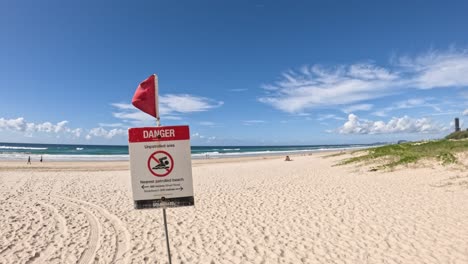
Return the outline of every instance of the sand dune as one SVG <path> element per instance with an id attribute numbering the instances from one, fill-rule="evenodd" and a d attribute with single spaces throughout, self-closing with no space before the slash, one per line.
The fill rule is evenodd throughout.
<path id="1" fill-rule="evenodd" d="M 293 157 L 293 162 L 285 162 L 280 158 L 231 160 L 226 162 L 197 161 L 193 169 L 196 207 L 168 209 L 168 217 L 173 263 L 468 263 L 468 172 L 439 167 L 427 168 L 400 169 L 394 172 L 365 172 L 352 166 L 340 167 L 332 166 L 342 156 L 324 159 L 316 155 Z M 55 163 L 35 165 L 31 168 L 22 163 L 0 163 L 0 263 L 167 263 L 161 210 L 134 210 L 131 196 L 129 174 L 126 162 L 90 163 Z"/>

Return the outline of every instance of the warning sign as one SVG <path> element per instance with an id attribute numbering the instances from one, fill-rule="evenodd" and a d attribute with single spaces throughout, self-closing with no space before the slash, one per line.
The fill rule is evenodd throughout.
<path id="1" fill-rule="evenodd" d="M 191 157 L 188 126 L 168 126 L 166 127 L 153 127 L 133 128 L 129 129 L 129 143 L 130 165 L 133 196 L 136 209 L 187 206 L 194 205 L 191 163 Z"/>

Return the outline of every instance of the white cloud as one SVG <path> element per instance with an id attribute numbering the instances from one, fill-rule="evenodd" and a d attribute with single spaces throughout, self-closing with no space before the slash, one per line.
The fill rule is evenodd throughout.
<path id="1" fill-rule="evenodd" d="M 352 105 L 344 108 L 343 111 L 344 112 L 348 114 L 353 112 L 360 111 L 368 111 L 372 109 L 373 107 L 373 105 L 371 104 L 359 104 L 357 105 Z"/>
<path id="2" fill-rule="evenodd" d="M 125 126 L 121 123 L 99 123 L 98 125 L 101 127 L 120 127 Z"/>
<path id="3" fill-rule="evenodd" d="M 428 113 L 427 116 L 442 116 L 449 115 L 454 116 L 452 115 L 457 115 L 461 112 L 459 111 L 450 111 L 448 112 L 431 113 Z"/>
<path id="4" fill-rule="evenodd" d="M 468 116 L 468 109 L 465 109 L 463 113 L 464 116 Z"/>
<path id="5" fill-rule="evenodd" d="M 155 118 L 145 113 L 140 111 L 135 108 L 132 109 L 113 113 L 113 116 L 119 119 L 121 119 L 134 125 L 142 125 L 155 124 Z"/>
<path id="6" fill-rule="evenodd" d="M 294 116 L 305 117 L 307 117 L 311 115 L 310 113 L 297 113 L 295 114 L 294 115 Z"/>
<path id="7" fill-rule="evenodd" d="M 88 140 L 92 138 L 93 137 L 100 137 L 108 139 L 110 139 L 116 136 L 122 136 L 127 135 L 127 130 L 122 129 L 118 129 L 114 128 L 114 129 L 107 130 L 101 127 L 97 127 L 90 130 L 85 138 Z"/>
<path id="8" fill-rule="evenodd" d="M 249 89 L 244 89 L 240 88 L 238 89 L 229 89 L 230 92 L 243 92 L 248 90 Z"/>
<path id="9" fill-rule="evenodd" d="M 134 108 L 135 107 L 131 104 L 121 103 L 112 103 L 111 105 L 121 110 L 133 110 Z"/>
<path id="10" fill-rule="evenodd" d="M 27 125 L 23 117 L 19 117 L 21 118 L 12 119 L 8 119 L 0 118 L 0 129 L 12 130 L 21 131 L 25 131 L 27 127 Z"/>
<path id="11" fill-rule="evenodd" d="M 165 121 L 166 120 L 182 120 L 182 117 L 174 115 L 172 116 L 167 115 L 163 117 Z"/>
<path id="12" fill-rule="evenodd" d="M 375 99 L 398 93 L 410 89 L 425 89 L 468 86 L 468 53 L 464 51 L 451 51 L 439 52 L 434 51 L 413 58 L 405 57 L 398 58 L 392 66 L 384 68 L 371 63 L 362 63 L 325 68 L 319 65 L 309 66 L 304 66 L 298 70 L 290 70 L 282 74 L 278 81 L 261 86 L 265 89 L 265 95 L 258 100 L 282 111 L 290 113 L 297 113 L 316 108 L 331 108 L 361 103 L 368 100 Z"/>
<path id="13" fill-rule="evenodd" d="M 171 114 L 176 113 L 188 113 L 206 111 L 210 109 L 218 107 L 224 104 L 222 101 L 216 102 L 210 99 L 186 94 L 178 95 L 168 94 L 170 95 L 160 96 L 159 100 L 160 100 L 159 110 L 161 115 Z"/>
<path id="14" fill-rule="evenodd" d="M 345 118 L 339 117 L 333 114 L 328 114 L 324 115 L 318 115 L 320 116 L 316 119 L 319 121 L 327 120 L 330 119 L 341 120 L 345 120 Z"/>
<path id="15" fill-rule="evenodd" d="M 398 78 L 398 77 L 395 73 L 391 73 L 389 70 L 382 68 L 377 67 L 371 64 L 354 64 L 356 65 L 351 65 L 349 68 L 348 74 L 350 77 L 354 77 L 358 79 L 369 80 L 394 80 Z"/>
<path id="16" fill-rule="evenodd" d="M 424 105 L 426 101 L 424 99 L 420 98 L 414 98 L 416 99 L 411 99 L 403 101 L 397 102 L 395 108 L 399 109 L 403 109 L 410 108 L 417 106 Z"/>
<path id="17" fill-rule="evenodd" d="M 32 137 L 33 134 L 37 132 L 55 134 L 67 134 L 72 136 L 76 138 L 80 137 L 82 130 L 81 128 L 72 129 L 67 127 L 68 121 L 64 120 L 55 124 L 48 122 L 38 123 L 26 122 L 24 118 L 20 117 L 21 118 L 11 119 L 0 118 L 0 130 L 7 130 L 24 133 L 25 136 Z"/>
<path id="18" fill-rule="evenodd" d="M 64 136 L 76 139 L 81 137 L 85 130 L 82 128 L 69 128 L 67 125 L 69 122 L 65 120 L 55 124 L 51 122 L 35 123 L 30 122 L 26 122 L 24 118 L 20 117 L 21 118 L 11 119 L 0 118 L 0 130 L 8 130 L 21 133 L 27 137 L 33 137 L 35 133 L 44 133 L 53 135 L 56 137 L 60 137 Z M 116 136 L 127 135 L 127 130 L 114 128 L 114 129 L 107 130 L 101 127 L 90 129 L 86 134 L 85 138 L 90 139 L 93 137 L 99 137 L 107 139 L 110 139 Z M 118 124 L 112 124 L 116 126 Z"/>
<path id="19" fill-rule="evenodd" d="M 41 124 L 37 124 L 37 125 L 31 128 L 37 131 L 49 133 L 55 130 L 55 126 L 51 123 L 49 122 L 45 122 Z"/>
<path id="20" fill-rule="evenodd" d="M 11 119 L 0 118 L 0 129 L 4 129 L 9 130 L 23 132 L 39 132 L 54 133 L 67 132 L 72 131 L 66 127 L 68 121 L 63 121 L 53 124 L 50 122 L 38 123 L 40 124 L 30 123 L 26 122 L 24 118 L 20 117 L 21 118 Z"/>
<path id="21" fill-rule="evenodd" d="M 437 110 L 441 110 L 434 105 L 429 103 L 428 99 L 420 98 L 414 98 L 406 100 L 405 100 L 393 103 L 392 105 L 379 110 L 373 113 L 374 115 L 382 117 L 387 116 L 388 113 L 395 110 L 403 109 L 407 109 L 419 107 L 428 107 L 437 108 Z"/>
<path id="22" fill-rule="evenodd" d="M 79 128 L 74 129 L 70 130 L 70 132 L 75 138 L 79 138 L 81 135 L 83 131 L 83 129 Z"/>
<path id="23" fill-rule="evenodd" d="M 444 52 L 432 51 L 415 58 L 403 57 L 399 59 L 399 64 L 412 74 L 415 74 L 411 81 L 415 87 L 422 89 L 430 89 L 440 87 L 453 87 L 468 86 L 468 55 L 467 51 L 462 51 L 451 50 Z"/>
<path id="24" fill-rule="evenodd" d="M 247 125 L 249 125 L 262 124 L 267 122 L 263 120 L 246 120 L 242 122 L 244 123 L 242 124 Z"/>
<path id="25" fill-rule="evenodd" d="M 198 133 L 194 133 L 190 136 L 193 138 L 201 138 L 201 139 L 205 137 L 205 136 L 202 135 L 197 132 Z"/>
<path id="26" fill-rule="evenodd" d="M 387 116 L 387 112 L 384 110 L 380 110 L 378 111 L 377 111 L 373 113 L 372 114 L 376 116 L 383 117 Z"/>
<path id="27" fill-rule="evenodd" d="M 171 94 L 167 95 L 163 95 L 159 97 L 159 110 L 161 119 L 172 120 L 181 120 L 180 114 L 187 114 L 189 113 L 206 111 L 223 105 L 223 101 L 214 101 L 210 99 L 186 94 L 176 95 Z M 114 112 L 113 116 L 136 125 L 145 125 L 154 124 L 155 120 L 153 117 L 137 109 L 132 104 L 118 103 L 113 103 L 112 106 L 116 107 L 119 111 Z"/>
<path id="28" fill-rule="evenodd" d="M 299 72 L 289 71 L 282 75 L 282 79 L 274 84 L 263 86 L 271 91 L 267 95 L 259 99 L 261 102 L 269 104 L 278 109 L 290 113 L 297 113 L 311 108 L 324 107 L 332 107 L 340 105 L 347 105 L 371 99 L 382 97 L 396 92 L 395 89 L 390 89 L 390 85 L 399 75 L 373 65 L 360 65 L 340 66 L 335 69 L 326 69 L 320 66 L 305 67 Z"/>
<path id="29" fill-rule="evenodd" d="M 197 132 L 195 134 L 194 132 L 191 136 L 192 139 L 195 140 L 200 143 L 207 144 L 214 143 L 218 138 L 215 136 L 206 136 L 202 135 Z"/>
<path id="30" fill-rule="evenodd" d="M 397 118 L 396 116 L 386 123 L 383 121 L 374 121 L 362 119 L 353 114 L 350 114 L 346 123 L 338 129 L 338 132 L 342 134 L 381 134 L 404 133 L 438 133 L 446 131 L 447 128 L 435 123 L 431 120 L 427 118 L 413 119 L 407 116 Z"/>
<path id="31" fill-rule="evenodd" d="M 63 131 L 68 129 L 65 127 L 68 122 L 69 121 L 62 121 L 58 123 L 57 123 L 55 127 L 54 128 L 54 132 L 57 133 L 58 133 L 62 131 Z"/>

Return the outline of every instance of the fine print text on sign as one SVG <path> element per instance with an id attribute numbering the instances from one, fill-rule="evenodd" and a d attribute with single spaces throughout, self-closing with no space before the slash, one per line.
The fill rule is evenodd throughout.
<path id="1" fill-rule="evenodd" d="M 153 127 L 133 128 L 129 129 L 129 148 L 131 177 L 133 196 L 136 209 L 169 207 L 190 206 L 194 205 L 191 163 L 190 141 L 189 126 L 167 126 L 165 127 Z"/>

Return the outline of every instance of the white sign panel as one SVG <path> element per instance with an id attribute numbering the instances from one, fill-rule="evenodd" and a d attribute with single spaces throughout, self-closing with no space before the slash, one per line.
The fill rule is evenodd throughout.
<path id="1" fill-rule="evenodd" d="M 136 209 L 168 207 L 190 206 L 194 205 L 191 162 L 190 135 L 188 126 L 167 126 L 163 127 L 155 127 L 133 128 L 129 129 L 129 144 L 130 166 L 133 197 Z"/>

